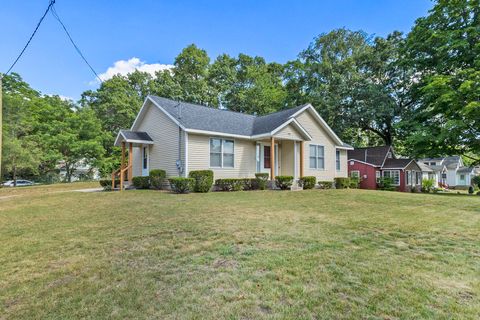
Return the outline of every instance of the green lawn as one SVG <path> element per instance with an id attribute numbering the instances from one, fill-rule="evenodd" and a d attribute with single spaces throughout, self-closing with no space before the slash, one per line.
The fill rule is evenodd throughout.
<path id="1" fill-rule="evenodd" d="M 134 319 L 150 318 L 165 319 L 458 319 L 477 319 L 480 314 L 480 196 L 448 196 L 354 190 L 316 190 L 296 192 L 248 192 L 177 195 L 154 191 L 133 191 L 108 193 L 42 192 L 39 186 L 31 193 L 26 189 L 12 197 L 1 197 L 13 191 L 0 190 L 0 318 L 36 319 L 109 318 Z"/>

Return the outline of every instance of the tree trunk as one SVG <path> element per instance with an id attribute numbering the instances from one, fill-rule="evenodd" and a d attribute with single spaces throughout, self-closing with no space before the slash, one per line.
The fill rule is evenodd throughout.
<path id="1" fill-rule="evenodd" d="M 67 164 L 65 164 L 66 173 L 65 176 L 64 182 L 71 182 L 70 171 L 70 166 Z"/>
<path id="2" fill-rule="evenodd" d="M 13 165 L 13 177 L 14 187 L 18 186 L 17 185 L 17 166 L 15 165 Z"/>

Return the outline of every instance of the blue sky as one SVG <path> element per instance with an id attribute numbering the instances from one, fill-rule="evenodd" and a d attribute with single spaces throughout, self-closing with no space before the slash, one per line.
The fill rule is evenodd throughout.
<path id="1" fill-rule="evenodd" d="M 222 52 L 235 56 L 241 53 L 263 56 L 269 61 L 284 62 L 295 59 L 298 53 L 306 47 L 316 35 L 341 27 L 357 30 L 361 29 L 370 34 L 384 36 L 394 30 L 408 32 L 417 18 L 425 15 L 434 4 L 429 0 L 386 0 L 260 1 L 161 1 L 147 0 L 125 1 L 85 0 L 80 1 L 66 0 L 57 0 L 56 7 L 58 13 L 83 52 L 98 73 L 104 73 L 117 62 L 117 70 L 138 66 L 148 70 L 160 68 L 160 64 L 171 64 L 182 48 L 193 43 L 206 50 L 212 60 Z M 49 14 L 23 57 L 14 70 L 35 88 L 46 94 L 57 94 L 78 99 L 83 91 L 97 88 L 92 73 L 76 53 L 55 19 Z M 5 72 L 25 43 L 48 4 L 48 0 L 0 0 L 1 5 L 0 16 L 0 71 Z M 130 60 L 135 57 L 140 60 Z"/>

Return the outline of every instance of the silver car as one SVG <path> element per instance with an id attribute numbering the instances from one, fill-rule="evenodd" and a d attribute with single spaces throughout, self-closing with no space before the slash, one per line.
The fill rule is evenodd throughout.
<path id="1" fill-rule="evenodd" d="M 33 186 L 34 184 L 34 182 L 27 180 L 18 180 L 16 181 L 16 185 L 17 187 L 26 186 Z M 14 180 L 10 180 L 4 183 L 3 182 L 3 186 L 8 187 L 15 187 Z"/>

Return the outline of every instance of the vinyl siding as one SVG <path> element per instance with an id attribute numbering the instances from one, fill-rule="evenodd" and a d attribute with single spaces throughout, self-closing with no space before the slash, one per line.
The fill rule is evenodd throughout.
<path id="1" fill-rule="evenodd" d="M 347 150 L 339 150 L 340 152 L 340 169 L 338 172 L 336 169 L 336 163 L 335 166 L 335 177 L 347 177 L 348 175 L 348 162 L 347 164 L 348 159 L 347 154 Z M 336 157 L 335 160 L 336 162 Z"/>
<path id="2" fill-rule="evenodd" d="M 280 154 L 280 175 L 287 175 L 294 176 L 295 172 L 294 171 L 294 141 L 290 141 L 284 140 L 286 141 L 281 141 Z"/>
<path id="3" fill-rule="evenodd" d="M 167 177 L 179 175 L 176 165 L 179 155 L 179 147 L 182 152 L 182 160 L 184 160 L 184 154 L 183 149 L 184 141 L 183 134 L 181 142 L 179 146 L 179 127 L 159 109 L 149 102 L 145 107 L 147 108 L 142 119 L 139 120 L 135 130 L 147 132 L 153 140 L 154 144 L 150 146 L 150 150 L 149 169 L 162 169 L 166 171 Z M 140 156 L 137 156 L 134 150 L 134 172 L 141 174 L 141 148 L 135 148 Z M 138 157 L 139 161 L 135 161 Z"/>
<path id="4" fill-rule="evenodd" d="M 296 129 L 290 124 L 289 124 L 274 135 L 277 138 L 283 139 L 298 140 L 303 140 L 303 138 L 300 134 L 297 129 Z"/>
<path id="5" fill-rule="evenodd" d="M 190 133 L 188 136 L 188 171 L 211 169 L 214 173 L 214 179 L 227 178 L 254 177 L 256 168 L 255 155 L 255 142 L 253 141 L 241 139 L 234 139 L 234 168 L 210 168 L 210 150 L 209 145 L 211 136 L 195 134 Z M 214 137 L 218 139 L 223 137 Z M 233 138 L 225 138 L 229 140 Z"/>
<path id="6" fill-rule="evenodd" d="M 336 147 L 334 141 L 327 132 L 317 121 L 311 114 L 310 111 L 306 110 L 297 116 L 296 119 L 300 124 L 312 137 L 312 141 L 305 141 L 304 144 L 305 148 L 304 153 L 304 176 L 316 176 L 318 181 L 332 181 L 337 176 L 347 176 L 347 168 L 346 153 L 340 158 L 345 160 L 341 164 L 341 169 L 340 173 L 336 173 L 336 153 L 335 155 Z M 311 144 L 320 145 L 324 146 L 325 168 L 323 169 L 310 169 L 309 157 L 310 147 Z"/>
<path id="7" fill-rule="evenodd" d="M 133 147 L 133 176 L 141 176 L 142 174 L 142 148 L 140 147 Z"/>

